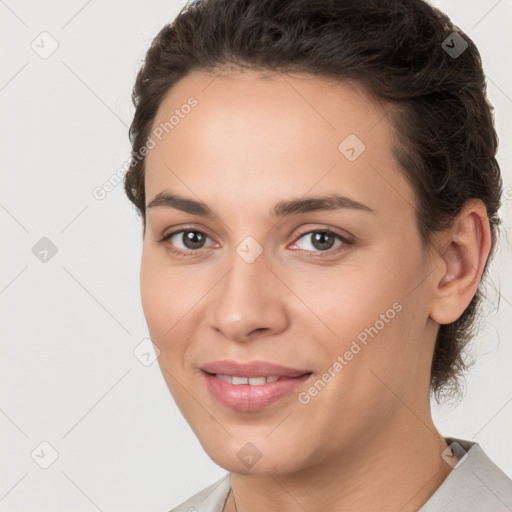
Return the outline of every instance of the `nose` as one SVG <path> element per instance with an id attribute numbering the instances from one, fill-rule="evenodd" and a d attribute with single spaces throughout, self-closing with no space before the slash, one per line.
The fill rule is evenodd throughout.
<path id="1" fill-rule="evenodd" d="M 248 341 L 262 335 L 277 335 L 288 327 L 289 317 L 286 305 L 286 289 L 275 274 L 275 270 L 271 270 L 268 260 L 263 252 L 255 261 L 249 263 L 235 253 L 232 259 L 232 266 L 230 270 L 215 288 L 215 293 L 211 296 L 210 323 L 211 327 L 231 340 L 240 341 Z"/>

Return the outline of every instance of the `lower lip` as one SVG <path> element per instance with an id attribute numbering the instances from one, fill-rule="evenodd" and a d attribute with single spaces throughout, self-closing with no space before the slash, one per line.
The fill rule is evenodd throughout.
<path id="1" fill-rule="evenodd" d="M 205 377 L 207 386 L 211 394 L 218 402 L 227 407 L 234 410 L 246 412 L 252 412 L 261 410 L 269 406 L 292 392 L 312 376 L 312 374 L 306 374 L 299 377 L 292 378 L 288 378 L 274 382 L 256 386 L 247 384 L 236 385 L 228 383 L 208 373 L 203 372 Z"/>

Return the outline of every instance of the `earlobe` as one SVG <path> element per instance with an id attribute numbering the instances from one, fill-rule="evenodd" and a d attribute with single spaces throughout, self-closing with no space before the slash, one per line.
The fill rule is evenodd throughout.
<path id="1" fill-rule="evenodd" d="M 491 236 L 489 223 L 485 206 L 481 200 L 469 200 L 465 204 L 451 227 L 439 237 L 438 245 L 437 264 L 440 270 L 435 276 L 433 294 L 430 313 L 430 317 L 439 324 L 447 324 L 456 321 L 462 314 L 471 301 L 478 288 L 483 270 L 488 257 L 491 245 Z"/>

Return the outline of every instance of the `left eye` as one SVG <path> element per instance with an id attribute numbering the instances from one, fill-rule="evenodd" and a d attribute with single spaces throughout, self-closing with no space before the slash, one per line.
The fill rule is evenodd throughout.
<path id="1" fill-rule="evenodd" d="M 182 230 L 170 234 L 165 237 L 164 240 L 168 240 L 175 246 L 179 249 L 184 250 L 192 250 L 203 249 L 205 242 L 205 240 L 210 238 L 206 234 L 200 231 L 190 230 Z M 180 246 L 178 242 L 181 242 L 182 246 Z"/>
<path id="2" fill-rule="evenodd" d="M 335 247 L 336 239 L 338 239 L 339 243 L 336 247 L 349 242 L 338 234 L 327 230 L 318 230 L 316 231 L 312 231 L 302 234 L 297 240 L 296 244 L 303 239 L 307 241 L 303 246 L 298 248 L 308 251 L 318 251 L 325 252 Z"/>

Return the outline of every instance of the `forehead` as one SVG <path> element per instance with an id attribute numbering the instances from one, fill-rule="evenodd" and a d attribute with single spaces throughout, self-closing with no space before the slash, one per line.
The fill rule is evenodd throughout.
<path id="1" fill-rule="evenodd" d="M 195 70 L 173 86 L 164 98 L 155 117 L 151 135 L 155 144 L 146 157 L 146 203 L 165 188 L 190 196 L 192 191 L 205 198 L 221 198 L 229 192 L 232 202 L 236 197 L 242 205 L 256 197 L 279 199 L 287 195 L 294 196 L 336 190 L 371 205 L 375 209 L 389 201 L 414 204 L 413 194 L 400 172 L 391 148 L 397 142 L 390 121 L 389 106 L 378 102 L 360 86 L 350 81 L 341 83 L 305 74 L 262 73 L 254 71 L 215 74 Z"/>

